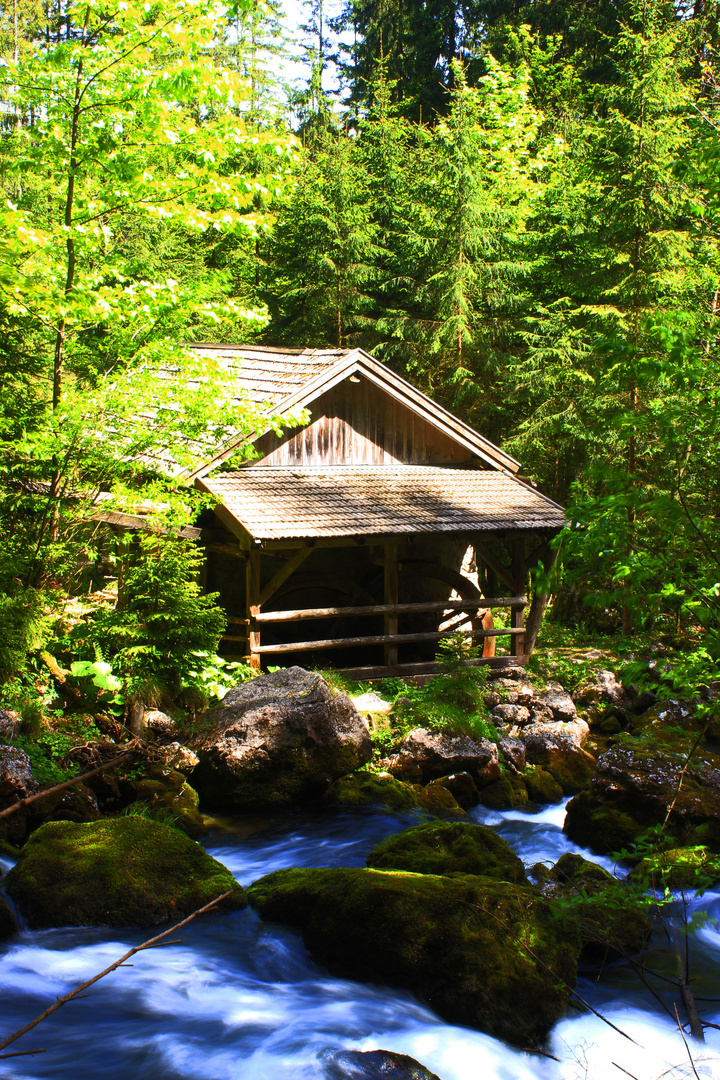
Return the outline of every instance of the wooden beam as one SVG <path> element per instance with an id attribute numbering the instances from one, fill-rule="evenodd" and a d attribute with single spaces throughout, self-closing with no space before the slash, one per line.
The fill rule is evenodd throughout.
<path id="1" fill-rule="evenodd" d="M 515 592 L 518 591 L 512 570 L 507 570 L 479 541 L 473 541 L 476 555 L 476 560 L 479 558 L 507 585 Z"/>
<path id="2" fill-rule="evenodd" d="M 371 645 L 399 644 L 424 641 L 437 641 L 452 635 L 453 631 L 440 631 L 393 635 L 377 635 L 361 637 L 325 639 L 321 640 L 258 646 L 255 651 L 259 653 L 272 653 L 276 654 L 303 651 L 310 651 L 349 647 L 359 647 Z M 489 630 L 467 630 L 466 635 L 473 638 L 483 638 L 494 636 L 525 634 L 523 629 L 498 628 Z"/>
<path id="3" fill-rule="evenodd" d="M 248 645 L 249 665 L 259 672 L 261 668 L 259 654 L 261 647 L 260 631 L 254 621 L 260 610 L 260 564 L 261 554 L 258 549 L 251 549 L 246 564 L 246 615 L 250 622 L 248 630 Z"/>
<path id="4" fill-rule="evenodd" d="M 397 607 L 399 600 L 398 552 L 397 544 L 385 544 L 384 549 L 384 596 L 385 606 L 392 608 Z M 396 666 L 398 659 L 398 652 L 397 643 L 391 640 L 397 636 L 398 630 L 398 617 L 395 611 L 384 614 L 384 636 L 392 641 L 384 645 L 384 658 L 387 666 Z"/>
<path id="5" fill-rule="evenodd" d="M 434 601 L 388 605 L 383 604 L 358 606 L 294 609 L 283 611 L 262 611 L 255 620 L 260 623 L 292 622 L 315 619 L 342 617 L 368 616 L 392 614 L 398 615 L 434 612 L 473 612 L 490 608 L 505 608 L 527 603 L 527 597 L 519 596 L 472 600 L 462 600 Z M 228 622 L 242 621 L 231 617 Z"/>
<path id="6" fill-rule="evenodd" d="M 525 548 L 525 535 L 517 535 L 512 542 L 512 571 L 515 582 L 515 591 L 519 592 L 523 591 L 526 575 Z M 511 607 L 511 627 L 514 631 L 518 631 L 511 640 L 511 655 L 517 658 L 525 656 L 525 634 L 524 630 L 525 604 Z"/>
<path id="7" fill-rule="evenodd" d="M 296 551 L 280 568 L 260 592 L 258 603 L 261 606 L 266 603 L 305 560 L 313 550 L 310 546 L 306 546 Z"/>
<path id="8" fill-rule="evenodd" d="M 436 674 L 439 670 L 439 664 L 435 661 L 400 664 L 393 668 L 380 666 L 370 666 L 351 668 L 342 668 L 336 669 L 351 678 L 361 681 L 385 678 L 390 676 L 405 677 Z M 519 666 L 523 661 L 507 656 L 480 658 L 468 661 L 468 666 L 488 666 L 495 669 Z"/>

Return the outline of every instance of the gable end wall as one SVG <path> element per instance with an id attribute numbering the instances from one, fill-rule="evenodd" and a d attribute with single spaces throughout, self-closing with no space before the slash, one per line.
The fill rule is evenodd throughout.
<path id="1" fill-rule="evenodd" d="M 256 441 L 255 447 L 261 457 L 253 461 L 251 466 L 304 466 L 416 464 L 420 465 L 469 463 L 473 456 L 467 448 L 460 445 L 389 394 L 362 378 L 358 382 L 344 381 L 313 402 L 309 408 L 312 420 L 305 428 L 285 432 L 281 438 L 270 431 Z"/>

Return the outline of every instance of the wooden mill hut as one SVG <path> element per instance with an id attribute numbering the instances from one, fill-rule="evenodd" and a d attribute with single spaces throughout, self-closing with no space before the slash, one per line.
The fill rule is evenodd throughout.
<path id="1" fill-rule="evenodd" d="M 217 500 L 214 516 L 197 535 L 208 539 L 207 589 L 219 592 L 229 620 L 224 651 L 249 655 L 253 665 L 323 662 L 367 675 L 430 670 L 438 641 L 462 625 L 482 644 L 487 663 L 526 662 L 525 620 L 527 571 L 549 555 L 548 540 L 564 525 L 563 509 L 518 477 L 518 462 L 361 349 L 292 349 L 208 344 L 193 347 L 236 369 L 239 388 L 270 415 L 287 415 L 304 408 L 307 421 L 277 434 L 269 429 L 252 436 L 255 456 L 239 468 L 217 469 L 238 450 L 236 439 L 186 477 Z M 495 655 L 495 641 L 509 642 L 504 659 Z"/>

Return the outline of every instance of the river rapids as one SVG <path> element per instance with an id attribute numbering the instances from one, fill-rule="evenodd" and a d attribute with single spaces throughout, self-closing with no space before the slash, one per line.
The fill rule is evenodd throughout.
<path id="1" fill-rule="evenodd" d="M 445 1023 L 409 993 L 335 978 L 310 958 L 297 931 L 263 922 L 249 909 L 203 917 L 180 932 L 181 942 L 135 955 L 133 966 L 119 969 L 91 988 L 86 997 L 65 1006 L 6 1051 L 45 1050 L 41 1053 L 0 1061 L 0 1078 L 117 1080 L 322 1080 L 334 1051 L 383 1049 L 410 1055 L 444 1080 L 620 1080 L 677 1080 L 684 1076 L 720 1080 L 720 1030 L 708 1028 L 705 1045 L 684 1044 L 675 1021 L 623 961 L 579 976 L 577 993 L 605 1019 L 584 1008 L 574 1008 L 555 1026 L 542 1053 L 521 1051 L 479 1032 Z M 357 808 L 351 811 L 304 811 L 280 817 L 241 821 L 210 834 L 204 845 L 244 885 L 283 867 L 363 866 L 368 851 L 383 838 L 418 822 L 416 815 Z M 19 1028 L 62 995 L 153 934 L 147 931 L 87 928 L 20 933 L 1 946 L 0 985 L 2 1038 Z M 553 863 L 566 851 L 576 851 L 613 870 L 611 863 L 571 844 L 562 833 L 564 805 L 534 813 L 473 810 L 468 819 L 496 828 L 529 867 L 539 861 Z M 707 892 L 689 903 L 699 925 L 688 938 L 693 986 L 699 1001 L 702 1018 L 720 1026 L 720 892 Z M 675 975 L 676 953 L 661 925 L 643 962 L 669 979 Z M 653 981 L 669 1011 L 680 995 L 660 979 Z M 678 936 L 678 918 L 669 924 L 669 936 Z"/>

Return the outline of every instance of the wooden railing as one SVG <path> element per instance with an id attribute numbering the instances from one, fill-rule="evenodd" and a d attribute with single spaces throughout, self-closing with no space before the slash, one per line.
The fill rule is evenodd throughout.
<path id="1" fill-rule="evenodd" d="M 511 626 L 490 629 L 471 629 L 464 632 L 473 639 L 506 636 L 511 638 L 513 655 L 519 657 L 523 655 L 522 639 L 524 634 L 523 617 L 527 601 L 526 595 L 468 600 L 456 600 L 297 609 L 282 611 L 259 611 L 250 619 L 229 618 L 228 623 L 244 627 L 244 633 L 237 635 L 226 635 L 224 640 L 231 642 L 246 642 L 251 659 L 264 654 L 280 655 L 304 651 L 327 650 L 378 645 L 395 647 L 401 644 L 436 641 L 449 637 L 456 632 L 458 623 L 443 630 L 428 632 L 392 633 L 268 644 L 261 644 L 257 641 L 261 627 L 269 624 L 307 621 L 315 619 L 380 616 L 396 618 L 402 615 L 429 613 L 466 614 L 470 617 L 479 611 L 498 608 L 511 610 Z"/>

